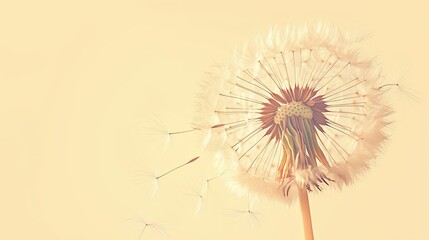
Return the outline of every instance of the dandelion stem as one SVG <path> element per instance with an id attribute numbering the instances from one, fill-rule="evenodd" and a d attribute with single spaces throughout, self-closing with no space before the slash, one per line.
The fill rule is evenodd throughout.
<path id="1" fill-rule="evenodd" d="M 299 198 L 303 223 L 304 228 L 305 240 L 314 240 L 312 225 L 310 209 L 309 203 L 307 190 L 304 188 L 299 188 Z"/>

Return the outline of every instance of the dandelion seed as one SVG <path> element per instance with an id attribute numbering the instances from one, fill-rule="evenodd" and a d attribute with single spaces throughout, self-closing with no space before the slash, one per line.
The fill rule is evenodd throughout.
<path id="1" fill-rule="evenodd" d="M 139 235 L 138 240 L 142 240 L 145 239 L 144 236 L 147 231 L 148 230 L 152 231 L 155 235 L 153 235 L 159 237 L 163 238 L 167 238 L 168 236 L 168 235 L 165 229 L 160 224 L 156 223 L 150 223 L 146 222 L 143 218 L 132 218 L 128 220 L 130 220 L 139 223 L 141 223 L 143 226 L 141 230 Z M 152 235 L 152 237 L 151 240 L 153 237 Z"/>
<path id="2" fill-rule="evenodd" d="M 147 117 L 150 121 L 152 124 L 152 126 L 143 126 L 145 136 L 146 135 L 154 136 L 159 137 L 162 139 L 158 139 L 154 138 L 153 140 L 161 140 L 162 142 L 162 149 L 164 152 L 167 148 L 170 142 L 171 135 L 169 130 L 160 118 L 156 115 L 152 116 L 147 116 Z"/>
<path id="3" fill-rule="evenodd" d="M 249 199 L 248 197 L 248 206 L 246 210 L 237 210 L 233 209 L 229 211 L 228 215 L 237 218 L 239 218 L 241 223 L 245 223 L 244 227 L 254 227 L 259 226 L 260 222 L 261 217 L 262 219 L 262 214 L 253 210 L 253 202 L 250 197 Z"/>
<path id="4" fill-rule="evenodd" d="M 171 173 L 174 172 L 179 169 L 195 161 L 201 157 L 198 156 L 196 157 L 195 157 L 188 161 L 180 165 L 169 170 L 168 171 L 156 176 L 157 181 L 158 180 Z"/>
<path id="5" fill-rule="evenodd" d="M 207 178 L 203 181 L 199 190 L 194 189 L 196 188 L 190 187 L 191 192 L 186 193 L 186 194 L 195 198 L 196 200 L 195 214 L 199 213 L 201 210 L 207 197 L 207 196 L 209 189 L 210 183 L 214 180 L 218 179 L 222 174 L 219 174 L 219 175 L 209 178 Z"/>
<path id="6" fill-rule="evenodd" d="M 202 92 L 199 97 L 198 109 L 194 124 L 198 130 L 210 132 L 210 140 L 207 144 L 207 153 L 212 155 L 224 174 L 230 188 L 238 194 L 261 198 L 275 199 L 288 204 L 298 199 L 301 207 L 306 240 L 313 239 L 313 235 L 308 193 L 334 187 L 339 188 L 352 183 L 357 177 L 368 169 L 372 160 L 379 154 L 381 148 L 387 137 L 383 131 L 384 127 L 390 123 L 386 119 L 392 112 L 385 102 L 384 97 L 386 85 L 380 84 L 380 70 L 373 60 L 360 58 L 357 46 L 358 40 L 336 29 L 323 24 L 301 28 L 290 27 L 285 30 L 273 29 L 266 38 L 257 39 L 236 50 L 231 60 L 217 69 L 210 79 L 203 84 Z"/>
<path id="7" fill-rule="evenodd" d="M 203 206 L 205 200 L 207 188 L 205 187 L 208 185 L 204 184 L 207 182 L 203 182 L 202 186 L 200 190 L 197 190 L 193 187 L 189 187 L 190 191 L 185 193 L 186 195 L 190 196 L 195 199 L 195 204 L 196 202 L 194 214 L 195 213 L 196 214 L 200 212 Z"/>
<path id="8" fill-rule="evenodd" d="M 147 171 L 138 171 L 135 176 L 135 182 L 138 184 L 142 184 L 146 186 L 149 189 L 150 193 L 151 196 L 155 196 L 159 188 L 159 182 L 157 176 L 158 176 L 156 173 Z"/>
<path id="9" fill-rule="evenodd" d="M 149 136 L 155 136 L 153 139 L 154 141 L 161 140 L 162 142 L 163 147 L 162 148 L 164 152 L 171 142 L 173 137 L 176 135 L 180 135 L 197 131 L 201 131 L 202 130 L 196 127 L 195 127 L 183 130 L 175 131 L 170 130 L 166 125 L 158 116 L 154 114 L 153 116 L 147 116 L 147 117 L 150 121 L 152 123 L 151 126 L 143 126 L 144 131 L 144 135 Z M 156 137 L 160 137 L 160 139 L 154 138 Z"/>
<path id="10" fill-rule="evenodd" d="M 215 180 L 220 178 L 224 173 L 223 172 L 213 177 L 207 178 L 206 179 L 204 183 L 203 184 L 202 191 L 206 194 L 207 194 L 210 188 L 211 184 L 211 182 Z"/>
<path id="11" fill-rule="evenodd" d="M 143 171 L 143 174 L 140 174 L 136 176 L 138 183 L 146 183 L 150 185 L 152 189 L 152 195 L 155 195 L 159 188 L 159 185 L 160 179 L 164 178 L 164 177 L 193 162 L 200 158 L 199 156 L 193 158 L 186 162 L 167 171 L 160 174 L 152 173 L 154 172 Z"/>
<path id="12" fill-rule="evenodd" d="M 405 98 L 407 100 L 411 100 L 415 102 L 419 102 L 422 92 L 418 91 L 415 89 L 413 89 L 401 81 L 402 80 L 402 76 L 401 79 L 396 83 L 390 83 L 384 84 L 379 87 L 379 89 L 384 90 L 387 92 L 393 89 L 398 89 L 402 94 Z"/>

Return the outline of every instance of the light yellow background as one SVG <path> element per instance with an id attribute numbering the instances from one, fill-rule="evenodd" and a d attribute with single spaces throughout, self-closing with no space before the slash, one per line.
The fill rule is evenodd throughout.
<path id="1" fill-rule="evenodd" d="M 373 34 L 363 45 L 365 54 L 378 56 L 389 82 L 400 81 L 415 90 L 421 99 L 416 103 L 393 90 L 389 96 L 396 111 L 395 122 L 389 129 L 392 136 L 376 166 L 357 183 L 341 191 L 327 191 L 310 198 L 316 239 L 429 239 L 429 161 L 428 72 L 429 47 L 427 7 L 420 1 L 326 1 L 156 1 L 143 1 L 1 1 L 0 9 L 0 239 L 11 240 L 32 239 L 55 240 L 137 240 L 143 224 L 128 219 L 139 218 L 163 224 L 170 239 L 302 239 L 301 220 L 297 205 L 290 207 L 268 202 L 254 205 L 254 210 L 263 213 L 259 224 L 249 227 L 243 218 L 231 216 L 231 209 L 243 210 L 247 209 L 247 200 L 238 198 L 224 188 L 221 181 L 213 181 L 203 209 L 198 215 L 192 214 L 197 197 L 192 195 L 192 188 L 197 189 L 204 174 L 214 175 L 203 163 L 196 163 L 163 179 L 156 197 L 151 197 L 145 184 L 138 184 L 134 177 L 141 170 L 158 170 L 162 172 L 185 161 L 199 153 L 197 139 L 193 134 L 174 137 L 164 151 L 161 141 L 155 136 L 145 134 L 144 126 L 154 126 L 148 116 L 158 116 L 171 130 L 187 129 L 192 118 L 194 99 L 200 80 L 204 79 L 211 66 L 228 58 L 233 48 L 256 35 L 265 33 L 271 26 L 324 20 L 339 25 L 343 30 Z M 148 230 L 142 239 L 156 239 L 158 235 Z"/>

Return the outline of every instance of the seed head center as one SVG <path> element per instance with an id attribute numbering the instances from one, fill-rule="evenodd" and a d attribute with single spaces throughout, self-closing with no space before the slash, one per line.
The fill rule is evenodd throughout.
<path id="1" fill-rule="evenodd" d="M 297 116 L 301 116 L 303 118 L 309 119 L 313 118 L 313 114 L 312 109 L 301 102 L 290 102 L 278 107 L 278 108 L 274 117 L 274 121 L 276 124 L 280 124 L 287 116 L 289 117 L 293 115 Z"/>

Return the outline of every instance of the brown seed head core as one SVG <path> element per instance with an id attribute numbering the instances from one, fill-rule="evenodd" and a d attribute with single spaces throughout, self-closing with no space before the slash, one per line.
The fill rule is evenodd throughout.
<path id="1" fill-rule="evenodd" d="M 278 108 L 274 117 L 274 121 L 276 124 L 280 124 L 285 118 L 287 116 L 289 117 L 293 115 L 298 116 L 300 116 L 306 119 L 310 119 L 313 118 L 313 113 L 312 109 L 301 102 L 290 102 L 283 105 Z"/>

